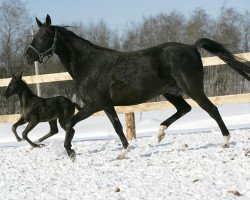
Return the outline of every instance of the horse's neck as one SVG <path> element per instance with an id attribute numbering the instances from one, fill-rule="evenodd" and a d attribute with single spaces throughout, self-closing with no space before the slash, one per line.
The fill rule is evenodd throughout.
<path id="1" fill-rule="evenodd" d="M 68 71 L 73 78 L 73 79 L 78 77 L 78 68 L 79 66 L 77 62 L 79 62 L 84 63 L 84 60 L 88 59 L 88 57 L 90 54 L 90 52 L 94 50 L 94 45 L 83 39 L 82 39 L 75 35 L 70 35 L 68 32 L 64 33 L 58 34 L 58 46 L 56 50 L 56 53 L 67 71 Z"/>

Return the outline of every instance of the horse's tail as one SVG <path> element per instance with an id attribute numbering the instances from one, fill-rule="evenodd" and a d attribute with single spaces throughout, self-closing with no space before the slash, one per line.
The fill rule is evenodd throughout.
<path id="1" fill-rule="evenodd" d="M 250 73 L 250 66 L 247 65 L 243 63 L 245 60 L 236 56 L 231 53 L 226 49 L 225 49 L 223 45 L 219 43 L 209 39 L 205 38 L 200 38 L 195 44 L 196 47 L 198 48 L 202 48 L 213 54 L 214 54 L 224 61 L 227 64 L 233 69 L 243 76 L 245 78 L 250 81 L 250 76 L 247 74 Z"/>
<path id="2" fill-rule="evenodd" d="M 79 111 L 82 109 L 77 103 L 73 103 L 76 109 Z"/>

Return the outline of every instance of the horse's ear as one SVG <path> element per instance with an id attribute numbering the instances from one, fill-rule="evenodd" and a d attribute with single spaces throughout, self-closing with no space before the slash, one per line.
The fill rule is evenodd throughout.
<path id="1" fill-rule="evenodd" d="M 23 74 L 23 71 L 15 78 L 20 79 L 21 79 Z"/>
<path id="2" fill-rule="evenodd" d="M 46 20 L 45 24 L 48 26 L 52 25 L 51 24 L 51 19 L 49 15 L 47 13 Z"/>
<path id="3" fill-rule="evenodd" d="M 16 77 L 12 72 L 11 76 L 12 74 L 12 78 L 15 78 Z"/>
<path id="4" fill-rule="evenodd" d="M 41 27 L 43 24 L 36 16 L 36 22 L 39 28 L 41 28 Z"/>

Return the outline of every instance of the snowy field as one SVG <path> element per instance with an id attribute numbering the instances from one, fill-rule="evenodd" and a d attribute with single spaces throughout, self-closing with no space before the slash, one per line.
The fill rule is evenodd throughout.
<path id="1" fill-rule="evenodd" d="M 225 149 L 221 148 L 222 137 L 216 123 L 201 109 L 195 108 L 166 131 L 165 139 L 159 145 L 154 135 L 158 130 L 159 124 L 174 112 L 174 110 L 148 112 L 136 114 L 136 126 L 138 138 L 130 143 L 132 150 L 124 160 L 116 160 L 117 155 L 121 152 L 122 147 L 107 118 L 103 116 L 92 117 L 77 125 L 73 146 L 78 154 L 74 163 L 66 156 L 63 146 L 64 133 L 60 130 L 59 134 L 47 141 L 45 147 L 29 151 L 25 142 L 17 143 L 11 132 L 11 124 L 0 124 L 0 199 L 47 199 L 160 199 L 171 199 L 175 200 L 184 199 L 206 199 L 210 200 L 231 199 L 250 200 L 250 154 L 247 153 L 250 148 L 250 103 L 242 104 L 223 105 L 218 107 L 225 122 L 231 133 L 230 148 Z M 48 131 L 48 124 L 42 123 L 29 134 L 31 139 L 37 139 Z M 22 126 L 18 130 L 19 134 L 26 126 Z M 120 115 L 121 121 L 124 122 L 124 116 Z"/>

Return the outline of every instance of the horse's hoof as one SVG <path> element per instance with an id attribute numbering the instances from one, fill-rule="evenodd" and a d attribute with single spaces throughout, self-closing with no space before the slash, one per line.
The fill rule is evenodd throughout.
<path id="1" fill-rule="evenodd" d="M 72 161 L 73 162 L 74 162 L 76 155 L 75 151 L 73 150 L 72 149 L 70 153 L 68 153 L 68 154 L 70 158 Z"/>
<path id="2" fill-rule="evenodd" d="M 224 141 L 222 147 L 225 148 L 229 148 L 229 144 L 228 143 L 231 137 L 230 135 L 226 136 L 223 136 Z"/>
<path id="3" fill-rule="evenodd" d="M 27 147 L 26 145 L 26 150 L 27 152 L 31 152 L 33 150 L 33 146 L 29 145 Z"/>
<path id="4" fill-rule="evenodd" d="M 130 150 L 130 146 L 129 146 L 124 150 L 123 151 L 119 156 L 118 154 L 117 160 L 121 160 L 125 159 L 126 155 L 130 152 L 131 148 Z"/>
<path id="5" fill-rule="evenodd" d="M 45 144 L 38 144 L 39 148 L 45 147 Z"/>
<path id="6" fill-rule="evenodd" d="M 160 132 L 158 135 L 158 143 L 159 143 L 164 139 L 165 135 L 165 133 L 164 132 Z"/>

